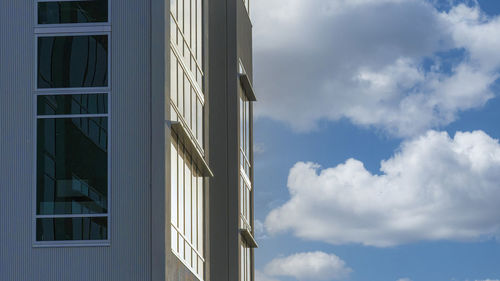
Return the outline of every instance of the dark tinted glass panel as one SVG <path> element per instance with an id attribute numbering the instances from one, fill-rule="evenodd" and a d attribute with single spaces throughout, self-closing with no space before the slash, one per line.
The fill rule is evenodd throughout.
<path id="1" fill-rule="evenodd" d="M 64 36 L 42 37 L 38 37 L 38 88 L 56 88 L 79 87 L 105 87 L 108 83 L 108 39 L 107 35 L 93 35 L 91 36 Z"/>
<path id="2" fill-rule="evenodd" d="M 37 109 L 38 115 L 53 115 L 76 114 L 103 114 L 107 113 L 107 104 L 108 102 L 106 94 L 79 94 L 75 95 L 54 95 L 38 96 L 37 105 L 38 103 Z"/>
<path id="3" fill-rule="evenodd" d="M 88 0 L 86 1 L 73 1 L 69 2 L 65 1 L 55 2 L 42 2 L 38 3 L 38 24 L 55 24 L 78 23 L 108 22 L 108 0 Z"/>
<path id="4" fill-rule="evenodd" d="M 107 152 L 107 140 L 108 136 L 107 123 L 107 118 L 69 118 L 53 119 L 37 119 L 37 214 L 41 215 L 64 214 L 102 214 L 107 213 L 108 191 L 108 183 L 107 167 L 108 163 Z"/>
<path id="5" fill-rule="evenodd" d="M 107 240 L 107 218 L 103 217 L 92 217 L 90 218 L 47 218 L 37 219 L 37 241 L 56 241 L 79 240 Z"/>

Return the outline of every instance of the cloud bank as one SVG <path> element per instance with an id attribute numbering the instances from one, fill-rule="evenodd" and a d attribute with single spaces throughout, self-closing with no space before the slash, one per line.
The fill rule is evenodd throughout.
<path id="1" fill-rule="evenodd" d="M 265 266 L 265 274 L 259 273 L 261 278 L 257 278 L 258 281 L 265 281 L 272 280 L 267 276 L 279 276 L 292 277 L 298 280 L 309 281 L 315 280 L 319 281 L 342 280 L 348 278 L 352 271 L 342 259 L 333 254 L 329 254 L 317 251 L 319 252 L 314 252 L 300 253 L 281 258 L 274 259 Z"/>
<path id="2" fill-rule="evenodd" d="M 500 232 L 500 143 L 481 131 L 467 132 L 459 132 L 452 138 L 445 132 L 430 131 L 420 137 L 403 142 L 399 150 L 392 158 L 381 162 L 381 174 L 373 174 L 366 170 L 362 162 L 352 158 L 334 168 L 321 169 L 318 164 L 298 162 L 290 171 L 288 179 L 288 187 L 291 198 L 283 205 L 271 211 L 264 223 L 269 234 L 274 234 L 285 231 L 291 231 L 297 236 L 305 239 L 321 241 L 333 244 L 346 244 L 353 243 L 381 247 L 391 246 L 419 241 L 453 240 L 464 241 L 496 237 Z"/>
<path id="3" fill-rule="evenodd" d="M 259 101 L 255 113 L 257 117 L 266 117 L 283 122 L 300 132 L 313 131 L 321 120 L 335 121 L 345 117 L 357 125 L 377 128 L 397 137 L 407 137 L 425 133 L 428 129 L 442 127 L 454 121 L 460 112 L 483 106 L 490 99 L 494 97 L 490 87 L 499 78 L 500 58 L 500 17 L 486 17 L 477 6 L 456 5 L 446 12 L 439 12 L 429 1 L 419 0 L 254 0 L 255 84 L 259 94 Z"/>

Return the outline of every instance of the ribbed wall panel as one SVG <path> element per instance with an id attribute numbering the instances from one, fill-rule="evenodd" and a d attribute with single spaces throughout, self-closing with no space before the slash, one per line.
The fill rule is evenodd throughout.
<path id="1" fill-rule="evenodd" d="M 2 53 L 0 57 L 2 70 L 2 88 L 0 105 L 2 117 L 0 121 L 2 134 L 1 157 L 2 161 L 1 174 L 0 214 L 1 218 L 1 268 L 0 281 L 31 280 L 36 270 L 29 266 L 33 261 L 31 237 L 32 223 L 33 157 L 33 102 L 32 95 L 34 55 L 32 28 L 33 20 L 33 1 L 26 0 L 24 1 L 0 1 L 2 15 L 0 20 Z M 19 16 L 19 11 L 24 11 L 23 16 Z"/>
<path id="2" fill-rule="evenodd" d="M 5 37 L 5 25 L 3 19 L 5 16 L 5 1 L 0 1 L 0 159 L 1 159 L 4 154 L 4 138 L 6 137 L 5 133 L 5 123 L 6 115 L 4 103 L 5 98 L 6 99 L 5 95 L 4 86 L 4 61 L 5 55 L 4 46 L 6 42 Z M 6 163 L 0 160 L 0 277 L 6 275 L 5 270 L 6 263 L 4 260 L 6 255 L 4 253 L 4 247 L 2 241 L 5 241 L 4 235 L 6 227 L 5 221 L 1 214 L 5 213 L 4 200 L 5 194 L 4 190 L 6 189 L 5 178 L 6 177 L 5 170 Z"/>
<path id="3" fill-rule="evenodd" d="M 112 139 L 112 199 L 112 247 L 114 252 L 112 263 L 112 280 L 151 280 L 151 206 L 150 188 L 151 178 L 151 156 L 150 146 L 151 142 L 150 121 L 151 88 L 150 81 L 150 52 L 151 48 L 150 27 L 150 0 L 132 1 L 113 0 L 111 17 L 112 21 L 112 78 L 111 129 L 114 133 Z"/>
<path id="4" fill-rule="evenodd" d="M 111 111 L 111 222 L 111 247 L 32 248 L 33 193 L 35 176 L 34 163 L 35 120 L 34 109 L 34 87 L 35 61 L 34 18 L 34 0 L 0 0 L 0 7 L 0 157 L 0 281 L 122 281 L 151 280 L 150 167 L 150 34 L 150 0 L 132 1 L 112 0 L 111 73 L 112 96 Z"/>

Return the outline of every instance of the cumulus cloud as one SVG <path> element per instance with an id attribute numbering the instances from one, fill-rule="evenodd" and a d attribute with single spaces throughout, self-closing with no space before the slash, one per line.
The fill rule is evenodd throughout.
<path id="1" fill-rule="evenodd" d="M 288 187 L 291 198 L 283 205 L 271 211 L 264 222 L 268 233 L 273 234 L 285 231 L 291 231 L 298 237 L 335 244 L 357 243 L 367 245 L 383 247 L 418 241 L 455 240 L 460 241 L 482 239 L 496 237 L 500 232 L 500 166 L 500 143 L 481 131 L 467 132 L 457 132 L 453 139 L 445 132 L 430 131 L 420 137 L 403 142 L 398 152 L 389 159 L 381 162 L 381 174 L 374 174 L 366 170 L 362 162 L 352 159 L 332 168 L 322 169 L 318 164 L 298 162 L 290 171 L 288 179 Z"/>
<path id="2" fill-rule="evenodd" d="M 265 274 L 272 276 L 280 276 L 293 277 L 299 280 L 316 280 L 320 281 L 325 280 L 342 280 L 348 277 L 353 270 L 347 267 L 344 261 L 335 255 L 317 251 L 317 252 L 298 253 L 287 257 L 273 259 L 273 260 L 265 266 Z"/>
<path id="3" fill-rule="evenodd" d="M 398 279 L 398 281 L 413 281 L 411 279 L 407 278 L 400 278 L 402 279 Z"/>
<path id="4" fill-rule="evenodd" d="M 256 219 L 254 222 L 254 227 L 256 238 L 256 239 L 260 240 L 267 239 L 268 237 L 265 231 L 265 227 L 264 223 L 260 220 Z"/>
<path id="5" fill-rule="evenodd" d="M 424 133 L 429 129 L 444 126 L 454 121 L 459 112 L 480 107 L 495 96 L 490 87 L 499 78 L 500 58 L 500 17 L 485 17 L 478 6 L 457 5 L 444 12 L 439 11 L 427 0 L 287 0 L 285 5 L 283 0 L 254 0 L 255 82 L 260 101 L 256 106 L 255 116 L 282 121 L 298 131 L 314 130 L 321 120 L 336 120 L 347 118 L 357 125 L 379 128 L 395 136 L 406 137 Z"/>
<path id="6" fill-rule="evenodd" d="M 274 278 L 269 276 L 263 272 L 259 270 L 255 270 L 255 281 L 280 281 Z"/>

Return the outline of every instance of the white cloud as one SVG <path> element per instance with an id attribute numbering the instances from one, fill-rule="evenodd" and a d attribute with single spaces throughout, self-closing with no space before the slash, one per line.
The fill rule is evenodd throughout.
<path id="1" fill-rule="evenodd" d="M 257 219 L 254 222 L 254 226 L 256 238 L 258 240 L 265 239 L 269 238 L 268 237 L 265 231 L 265 226 L 263 222 Z"/>
<path id="2" fill-rule="evenodd" d="M 452 240 L 463 241 L 497 237 L 500 232 L 500 148 L 498 141 L 481 131 L 467 132 L 459 132 L 451 139 L 446 132 L 429 131 L 421 137 L 404 142 L 397 153 L 392 158 L 381 162 L 381 174 L 373 174 L 366 170 L 362 162 L 352 159 L 335 167 L 321 170 L 318 164 L 298 162 L 290 171 L 288 179 L 288 187 L 291 197 L 288 202 L 270 212 L 265 222 L 268 233 L 273 234 L 285 231 L 292 231 L 296 236 L 306 239 L 322 241 L 333 244 L 359 243 L 366 245 L 383 247 L 418 241 Z"/>
<path id="3" fill-rule="evenodd" d="M 347 118 L 357 125 L 380 128 L 396 136 L 408 137 L 423 133 L 429 129 L 444 126 L 455 120 L 459 112 L 482 106 L 494 96 L 489 87 L 499 78 L 500 58 L 500 17 L 490 18 L 483 15 L 477 6 L 456 5 L 448 12 L 440 12 L 426 0 L 287 0 L 285 6 L 283 0 L 254 0 L 255 48 L 255 85 L 258 90 L 260 103 L 256 104 L 256 116 L 271 118 L 288 124 L 297 131 L 314 130 L 320 120 L 336 120 Z M 442 55 L 443 52 L 455 52 L 454 59 Z"/>
<path id="4" fill-rule="evenodd" d="M 266 147 L 264 143 L 260 142 L 258 142 L 254 143 L 254 145 L 253 150 L 256 155 L 258 155 L 262 154 L 266 152 Z"/>
<path id="5" fill-rule="evenodd" d="M 293 277 L 299 280 L 342 280 L 348 277 L 353 270 L 346 266 L 345 262 L 335 255 L 322 252 L 310 252 L 306 253 L 299 253 L 287 257 L 274 259 L 265 266 L 265 274 L 272 276 L 282 276 Z"/>
<path id="6" fill-rule="evenodd" d="M 269 276 L 263 272 L 259 270 L 255 270 L 255 281 L 280 281 L 274 278 Z"/>
<path id="7" fill-rule="evenodd" d="M 402 279 L 398 279 L 398 281 L 413 281 L 411 279 L 407 278 L 400 278 Z"/>
<path id="8" fill-rule="evenodd" d="M 500 281 L 500 280 L 496 279 L 487 279 L 483 280 L 474 280 L 477 281 Z"/>

